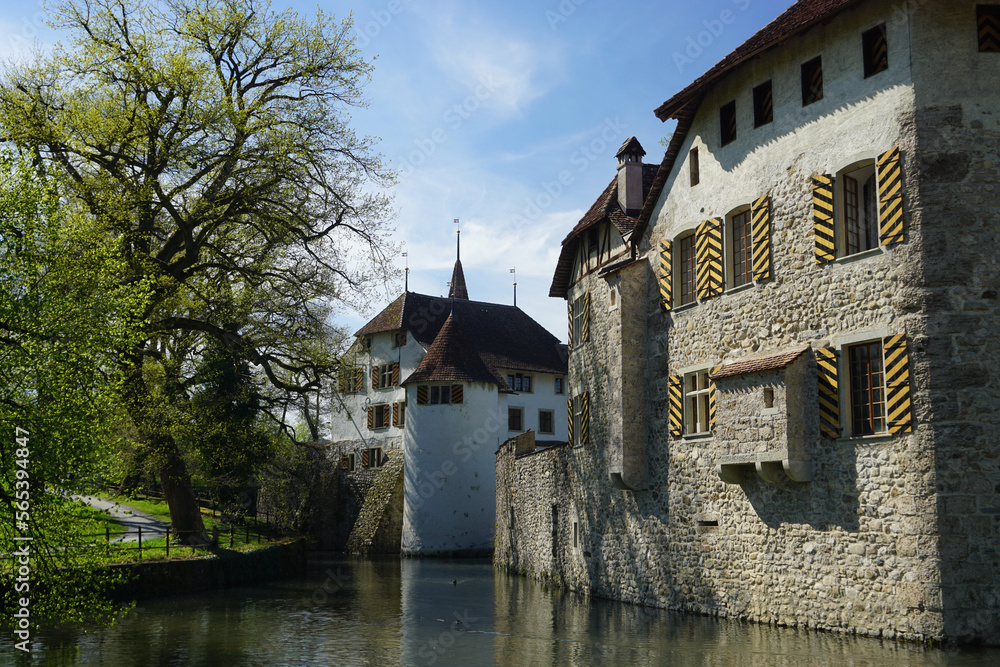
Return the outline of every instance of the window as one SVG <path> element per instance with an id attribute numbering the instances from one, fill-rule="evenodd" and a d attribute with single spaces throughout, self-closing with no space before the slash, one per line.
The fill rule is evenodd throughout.
<path id="1" fill-rule="evenodd" d="M 726 145 L 736 139 L 737 133 L 736 110 L 735 99 L 720 107 L 720 129 L 721 145 Z"/>
<path id="2" fill-rule="evenodd" d="M 590 423 L 589 396 L 588 392 L 584 392 L 568 400 L 568 441 L 571 446 L 584 444 L 589 442 L 589 427 Z"/>
<path id="3" fill-rule="evenodd" d="M 397 348 L 406 346 L 407 340 L 407 334 L 406 330 L 401 332 L 395 332 L 393 339 L 393 348 Z"/>
<path id="4" fill-rule="evenodd" d="M 560 395 L 564 393 L 564 378 L 560 377 L 556 377 L 554 381 L 554 388 L 555 386 L 554 392 L 556 395 Z"/>
<path id="5" fill-rule="evenodd" d="M 679 269 L 677 273 L 679 282 L 679 304 L 683 305 L 694 302 L 696 295 L 695 283 L 696 271 L 695 234 L 690 234 L 679 239 Z"/>
<path id="6" fill-rule="evenodd" d="M 517 407 L 508 407 L 508 431 L 523 431 L 523 408 Z"/>
<path id="7" fill-rule="evenodd" d="M 978 46 L 980 52 L 1000 52 L 1000 5 L 993 4 L 991 5 L 977 5 L 976 10 L 977 14 Z"/>
<path id="8" fill-rule="evenodd" d="M 806 106 L 822 99 L 823 97 L 823 77 L 821 57 L 817 57 L 806 62 L 801 65 L 801 81 L 802 105 Z"/>
<path id="9" fill-rule="evenodd" d="M 539 410 L 538 417 L 538 432 L 542 434 L 554 434 L 554 412 L 551 410 Z"/>
<path id="10" fill-rule="evenodd" d="M 737 287 L 753 282 L 752 254 L 751 210 L 748 208 L 744 211 L 731 215 L 729 229 L 731 268 L 731 287 Z"/>
<path id="11" fill-rule="evenodd" d="M 372 366 L 372 389 L 382 389 L 397 386 L 399 382 L 399 364 L 394 362 L 385 364 L 375 365 Z"/>
<path id="12" fill-rule="evenodd" d="M 348 454 L 348 472 L 355 472 L 357 467 L 357 457 L 355 453 Z"/>
<path id="13" fill-rule="evenodd" d="M 387 404 L 380 404 L 367 407 L 367 421 L 369 430 L 375 430 L 387 428 L 390 423 L 391 411 L 391 405 Z"/>
<path id="14" fill-rule="evenodd" d="M 886 27 L 884 23 L 862 33 L 862 38 L 864 73 L 865 79 L 880 72 L 887 70 L 888 66 Z"/>
<path id="15" fill-rule="evenodd" d="M 841 174 L 842 188 L 843 213 L 841 223 L 843 231 L 843 243 L 842 254 L 850 255 L 877 247 L 879 242 L 878 235 L 878 227 L 877 192 L 874 161 L 864 167 Z"/>
<path id="16" fill-rule="evenodd" d="M 531 376 L 519 374 L 509 374 L 507 379 L 509 387 L 512 391 L 528 393 L 532 393 L 532 380 Z"/>
<path id="17" fill-rule="evenodd" d="M 460 384 L 454 385 L 417 385 L 417 405 L 462 404 L 464 399 L 464 386 Z"/>
<path id="18" fill-rule="evenodd" d="M 392 425 L 398 427 L 405 427 L 405 416 L 406 402 L 398 402 L 393 404 L 392 409 Z"/>
<path id="19" fill-rule="evenodd" d="M 619 303 L 620 283 L 616 281 L 608 283 L 609 310 L 613 310 L 617 308 Z"/>
<path id="20" fill-rule="evenodd" d="M 692 148 L 689 153 L 690 184 L 692 187 L 698 184 L 700 180 L 699 157 L 697 148 Z"/>
<path id="21" fill-rule="evenodd" d="M 375 447 L 362 450 L 362 467 L 367 468 L 374 468 L 381 467 L 386 462 L 387 458 L 384 454 L 381 447 Z"/>
<path id="22" fill-rule="evenodd" d="M 885 432 L 885 385 L 882 346 L 881 341 L 876 341 L 847 347 L 850 382 L 851 435 L 869 435 Z"/>
<path id="23" fill-rule="evenodd" d="M 772 82 L 769 80 L 753 88 L 754 120 L 754 127 L 758 128 L 773 121 L 773 107 Z"/>
<path id="24" fill-rule="evenodd" d="M 711 397 L 712 389 L 707 369 L 684 374 L 683 379 L 684 403 L 684 434 L 691 434 L 708 433 L 711 429 Z"/>
<path id="25" fill-rule="evenodd" d="M 570 347 L 586 342 L 589 338 L 590 297 L 589 292 L 585 292 L 571 303 L 570 310 Z"/>
<path id="26" fill-rule="evenodd" d="M 338 389 L 341 394 L 355 393 L 363 391 L 364 379 L 364 369 L 360 366 L 346 365 L 342 365 L 338 372 Z"/>

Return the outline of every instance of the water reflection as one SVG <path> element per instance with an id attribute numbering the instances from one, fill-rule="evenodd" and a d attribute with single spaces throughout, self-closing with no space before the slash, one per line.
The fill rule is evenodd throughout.
<path id="1" fill-rule="evenodd" d="M 967 651 L 926 649 L 921 646 L 687 616 L 598 600 L 588 601 L 570 592 L 546 588 L 532 580 L 495 573 L 488 562 L 389 559 L 370 561 L 342 558 L 317 558 L 307 578 L 143 603 L 115 628 L 100 632 L 67 631 L 37 635 L 32 664 L 57 665 L 488 665 L 509 666 L 670 665 L 708 667 L 738 665 L 940 665 L 968 667 L 1000 665 L 1000 650 Z M 0 664 L 17 664 L 12 640 L 0 638 Z"/>

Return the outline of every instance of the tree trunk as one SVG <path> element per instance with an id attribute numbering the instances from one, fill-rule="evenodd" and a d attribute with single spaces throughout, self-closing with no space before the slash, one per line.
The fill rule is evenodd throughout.
<path id="1" fill-rule="evenodd" d="M 171 437 L 159 450 L 166 460 L 160 469 L 161 485 L 170 511 L 172 531 L 178 541 L 184 544 L 207 544 L 208 539 L 198 504 L 185 463 Z"/>

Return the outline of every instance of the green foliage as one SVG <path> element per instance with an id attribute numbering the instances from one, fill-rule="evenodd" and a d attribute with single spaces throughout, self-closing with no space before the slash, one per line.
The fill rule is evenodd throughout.
<path id="1" fill-rule="evenodd" d="M 134 344 L 147 293 L 141 282 L 121 284 L 124 263 L 117 249 L 117 239 L 83 215 L 67 214 L 51 184 L 5 152 L 0 155 L 0 438 L 0 553 L 14 552 L 15 506 L 18 492 L 27 492 L 30 510 L 26 533 L 33 537 L 32 590 L 43 589 L 47 594 L 31 596 L 34 618 L 58 618 L 63 620 L 106 619 L 114 614 L 114 607 L 102 601 L 101 591 L 106 583 L 94 569 L 100 555 L 88 546 L 87 529 L 93 525 L 75 520 L 74 504 L 59 492 L 73 489 L 79 480 L 99 475 L 111 455 L 120 424 L 119 395 L 122 378 L 114 351 Z M 12 587 L 3 588 L 5 608 L 11 608 Z M 19 449 L 27 451 L 27 456 L 17 456 Z"/>

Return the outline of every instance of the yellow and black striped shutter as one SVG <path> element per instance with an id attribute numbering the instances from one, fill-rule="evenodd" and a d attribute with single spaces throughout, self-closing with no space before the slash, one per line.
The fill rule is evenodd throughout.
<path id="1" fill-rule="evenodd" d="M 355 387 L 355 391 L 363 391 L 364 379 L 364 368 L 360 366 L 356 368 Z"/>
<path id="2" fill-rule="evenodd" d="M 590 413 L 589 392 L 584 391 L 580 396 L 581 406 L 580 440 L 582 444 L 589 444 Z"/>
<path id="3" fill-rule="evenodd" d="M 451 402 L 454 404 L 459 404 L 463 403 L 464 395 L 464 386 L 460 384 L 456 384 L 451 386 Z"/>
<path id="4" fill-rule="evenodd" d="M 396 402 L 398 403 L 393 403 L 392 408 L 392 426 L 399 426 L 399 417 L 400 403 Z"/>
<path id="5" fill-rule="evenodd" d="M 400 365 L 398 362 L 394 362 L 392 366 L 392 386 L 399 386 L 400 378 Z"/>
<path id="6" fill-rule="evenodd" d="M 371 461 L 371 453 L 369 449 L 363 449 L 362 452 L 362 466 L 366 468 L 370 467 Z"/>
<path id="7" fill-rule="evenodd" d="M 752 267 L 754 280 L 759 282 L 771 278 L 771 200 L 769 195 L 764 195 L 755 201 L 752 206 L 751 234 L 752 238 Z"/>
<path id="8" fill-rule="evenodd" d="M 910 378 L 907 342 L 904 335 L 895 335 L 883 339 L 883 350 L 885 363 L 886 395 L 887 429 L 889 433 L 908 433 L 912 431 L 912 413 L 909 382 Z"/>
<path id="9" fill-rule="evenodd" d="M 573 301 L 569 300 L 567 305 L 568 311 L 568 347 L 571 348 L 574 346 L 573 321 Z"/>
<path id="10" fill-rule="evenodd" d="M 900 153 L 897 146 L 877 157 L 876 165 L 879 196 L 879 230 L 880 244 L 884 246 L 903 241 L 902 176 L 901 172 Z"/>
<path id="11" fill-rule="evenodd" d="M 705 221 L 699 226 L 696 232 L 696 275 L 698 298 L 705 299 L 722 294 L 723 285 L 722 270 L 722 218 L 715 218 Z"/>
<path id="12" fill-rule="evenodd" d="M 589 341 L 591 305 L 590 292 L 588 291 L 584 293 L 583 308 L 584 309 L 582 326 L 581 341 L 579 342 L 585 342 Z"/>
<path id="13" fill-rule="evenodd" d="M 682 393 L 682 379 L 680 375 L 670 375 L 668 381 L 669 417 L 669 430 L 671 435 L 679 437 L 683 434 Z"/>
<path id="14" fill-rule="evenodd" d="M 1000 52 L 1000 17 L 997 12 L 995 7 L 987 5 L 977 7 L 978 48 L 979 52 Z"/>
<path id="15" fill-rule="evenodd" d="M 840 437 L 841 427 L 840 427 L 838 367 L 838 354 L 835 348 L 822 348 L 815 351 L 817 366 L 817 375 L 819 395 L 820 431 L 823 437 L 835 439 Z"/>
<path id="16" fill-rule="evenodd" d="M 709 430 L 714 432 L 716 421 L 716 395 L 717 395 L 715 382 L 709 378 Z M 718 366 L 709 371 L 710 374 L 718 370 Z"/>
<path id="17" fill-rule="evenodd" d="M 835 260 L 836 252 L 834 231 L 833 194 L 833 176 L 826 174 L 812 176 L 815 247 L 816 262 L 821 264 Z"/>
<path id="18" fill-rule="evenodd" d="M 427 385 L 417 385 L 417 405 L 428 405 L 428 395 L 429 393 Z"/>
<path id="19" fill-rule="evenodd" d="M 672 268 L 671 263 L 672 257 L 671 253 L 672 247 L 671 241 L 667 240 L 660 241 L 659 260 L 659 277 L 658 277 L 660 296 L 661 309 L 669 312 L 672 308 Z"/>
<path id="20" fill-rule="evenodd" d="M 348 455 L 341 455 L 341 469 L 346 472 L 349 471 L 349 462 L 350 460 Z"/>
<path id="21" fill-rule="evenodd" d="M 572 397 L 567 400 L 568 436 L 568 441 L 570 445 L 574 445 L 574 400 Z"/>
<path id="22" fill-rule="evenodd" d="M 374 406 L 367 406 L 367 429 L 374 429 Z"/>
<path id="23" fill-rule="evenodd" d="M 373 364 L 371 368 L 371 385 L 373 390 L 378 389 L 379 368 L 377 364 Z"/>

